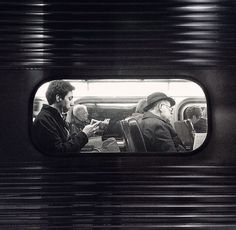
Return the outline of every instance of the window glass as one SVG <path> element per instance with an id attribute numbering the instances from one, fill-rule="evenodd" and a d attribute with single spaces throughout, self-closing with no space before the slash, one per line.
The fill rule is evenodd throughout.
<path id="1" fill-rule="evenodd" d="M 201 146 L 205 139 L 208 131 L 207 101 L 204 93 L 201 87 L 194 82 L 182 79 L 132 79 L 128 80 L 116 79 L 94 80 L 69 80 L 65 79 L 48 82 L 39 87 L 34 97 L 32 116 L 32 139 L 35 145 L 41 152 L 55 156 L 85 153 L 103 153 L 107 152 L 118 153 L 144 152 L 157 153 L 175 153 L 180 155 L 184 153 L 190 152 Z"/>

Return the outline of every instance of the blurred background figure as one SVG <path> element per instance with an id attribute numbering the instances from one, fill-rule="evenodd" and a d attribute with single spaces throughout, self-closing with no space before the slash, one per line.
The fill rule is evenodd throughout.
<path id="1" fill-rule="evenodd" d="M 67 115 L 67 116 L 66 120 L 69 126 L 69 129 L 71 134 L 81 132 L 85 126 L 89 124 L 91 125 L 98 124 L 96 132 L 94 132 L 94 135 L 90 136 L 89 139 L 88 143 L 84 148 L 90 151 L 95 152 L 120 152 L 120 150 L 115 138 L 111 137 L 105 140 L 102 140 L 102 137 L 103 133 L 107 128 L 109 124 L 110 119 L 105 119 L 101 121 L 94 119 L 89 120 L 89 114 L 86 106 L 81 104 L 75 104 L 70 110 Z"/>
<path id="2" fill-rule="evenodd" d="M 135 112 L 129 117 L 132 117 L 136 119 L 138 121 L 140 121 L 142 119 L 144 112 L 144 108 L 145 108 L 147 104 L 147 100 L 145 99 L 140 99 L 137 104 L 135 110 Z"/>
<path id="3" fill-rule="evenodd" d="M 197 106 L 191 106 L 186 109 L 186 114 L 187 118 L 191 123 L 191 124 L 193 127 L 194 128 L 195 123 L 197 123 L 200 119 L 202 116 L 202 111 L 201 107 Z"/>
<path id="4" fill-rule="evenodd" d="M 145 107 L 147 102 L 146 99 L 143 99 L 139 100 L 136 106 L 135 113 L 132 115 L 139 114 L 143 114 L 144 112 L 144 107 Z"/>
<path id="5" fill-rule="evenodd" d="M 41 99 L 36 97 L 34 100 L 33 109 L 33 122 L 41 110 L 43 106 L 43 104 L 47 104 L 47 102 L 45 102 L 45 101 Z"/>
<path id="6" fill-rule="evenodd" d="M 186 150 L 190 151 L 194 149 L 193 148 L 195 136 L 196 131 L 195 128 L 196 123 L 201 119 L 202 115 L 202 111 L 201 107 L 197 106 L 191 106 L 186 109 L 186 115 L 187 119 L 182 121 L 176 121 L 174 124 L 175 129 L 183 143 L 186 149 Z"/>
<path id="7" fill-rule="evenodd" d="M 85 105 L 77 104 L 78 105 L 74 105 L 70 110 L 67 115 L 66 121 L 68 122 L 71 133 L 76 133 L 82 130 L 86 125 L 90 123 L 89 119 L 88 118 L 89 114 L 88 113 L 87 107 Z"/>
<path id="8" fill-rule="evenodd" d="M 89 124 L 94 125 L 92 124 L 98 123 L 98 128 L 96 132 L 96 135 L 102 135 L 102 134 L 107 128 L 109 124 L 110 119 L 105 119 L 104 121 L 100 121 L 95 119 L 89 119 L 89 114 L 86 106 L 81 104 L 75 104 L 70 110 L 67 115 L 66 120 L 69 126 L 70 132 L 72 133 L 76 133 L 82 130 L 83 130 L 84 127 Z"/>
<path id="9" fill-rule="evenodd" d="M 202 117 L 197 121 L 193 124 L 195 132 L 198 133 L 206 133 L 207 131 L 207 109 L 205 108 L 202 112 Z"/>

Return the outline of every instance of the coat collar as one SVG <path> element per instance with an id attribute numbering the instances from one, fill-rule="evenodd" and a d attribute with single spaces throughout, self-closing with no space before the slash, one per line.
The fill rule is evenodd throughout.
<path id="1" fill-rule="evenodd" d="M 168 122 L 159 116 L 158 116 L 154 114 L 149 111 L 148 111 L 144 113 L 143 118 L 144 119 L 149 118 L 153 118 L 158 119 L 166 123 L 168 123 Z"/>
<path id="2" fill-rule="evenodd" d="M 54 117 L 59 117 L 63 120 L 62 116 L 58 111 L 58 110 L 46 104 L 44 104 L 42 108 L 42 110 L 45 110 L 52 114 Z"/>

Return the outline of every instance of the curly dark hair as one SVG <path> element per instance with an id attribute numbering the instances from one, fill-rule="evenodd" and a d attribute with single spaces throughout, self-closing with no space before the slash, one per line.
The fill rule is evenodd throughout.
<path id="1" fill-rule="evenodd" d="M 70 82 L 62 80 L 56 80 L 51 82 L 50 83 L 47 89 L 46 93 L 46 97 L 49 104 L 50 105 L 52 105 L 56 100 L 56 95 L 59 95 L 63 100 L 69 91 L 70 92 L 76 88 L 70 84 Z"/>
<path id="2" fill-rule="evenodd" d="M 196 118 L 201 118 L 202 116 L 202 111 L 201 107 L 197 106 L 191 106 L 187 108 L 186 111 L 186 115 L 188 119 L 194 118 L 193 117 L 195 114 Z"/>

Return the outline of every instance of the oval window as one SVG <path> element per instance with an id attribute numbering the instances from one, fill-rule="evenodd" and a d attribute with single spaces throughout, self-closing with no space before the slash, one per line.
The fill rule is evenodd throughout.
<path id="1" fill-rule="evenodd" d="M 154 153 L 175 153 L 179 154 L 183 153 L 190 152 L 201 146 L 206 138 L 208 129 L 207 102 L 204 92 L 200 86 L 194 82 L 183 79 L 116 79 L 91 80 L 86 79 L 84 80 L 57 80 L 45 83 L 39 87 L 34 97 L 32 116 L 32 139 L 34 144 L 41 152 L 56 156 L 63 155 L 71 155 L 83 153 L 104 153 L 108 152 L 117 153 L 147 152 Z"/>

